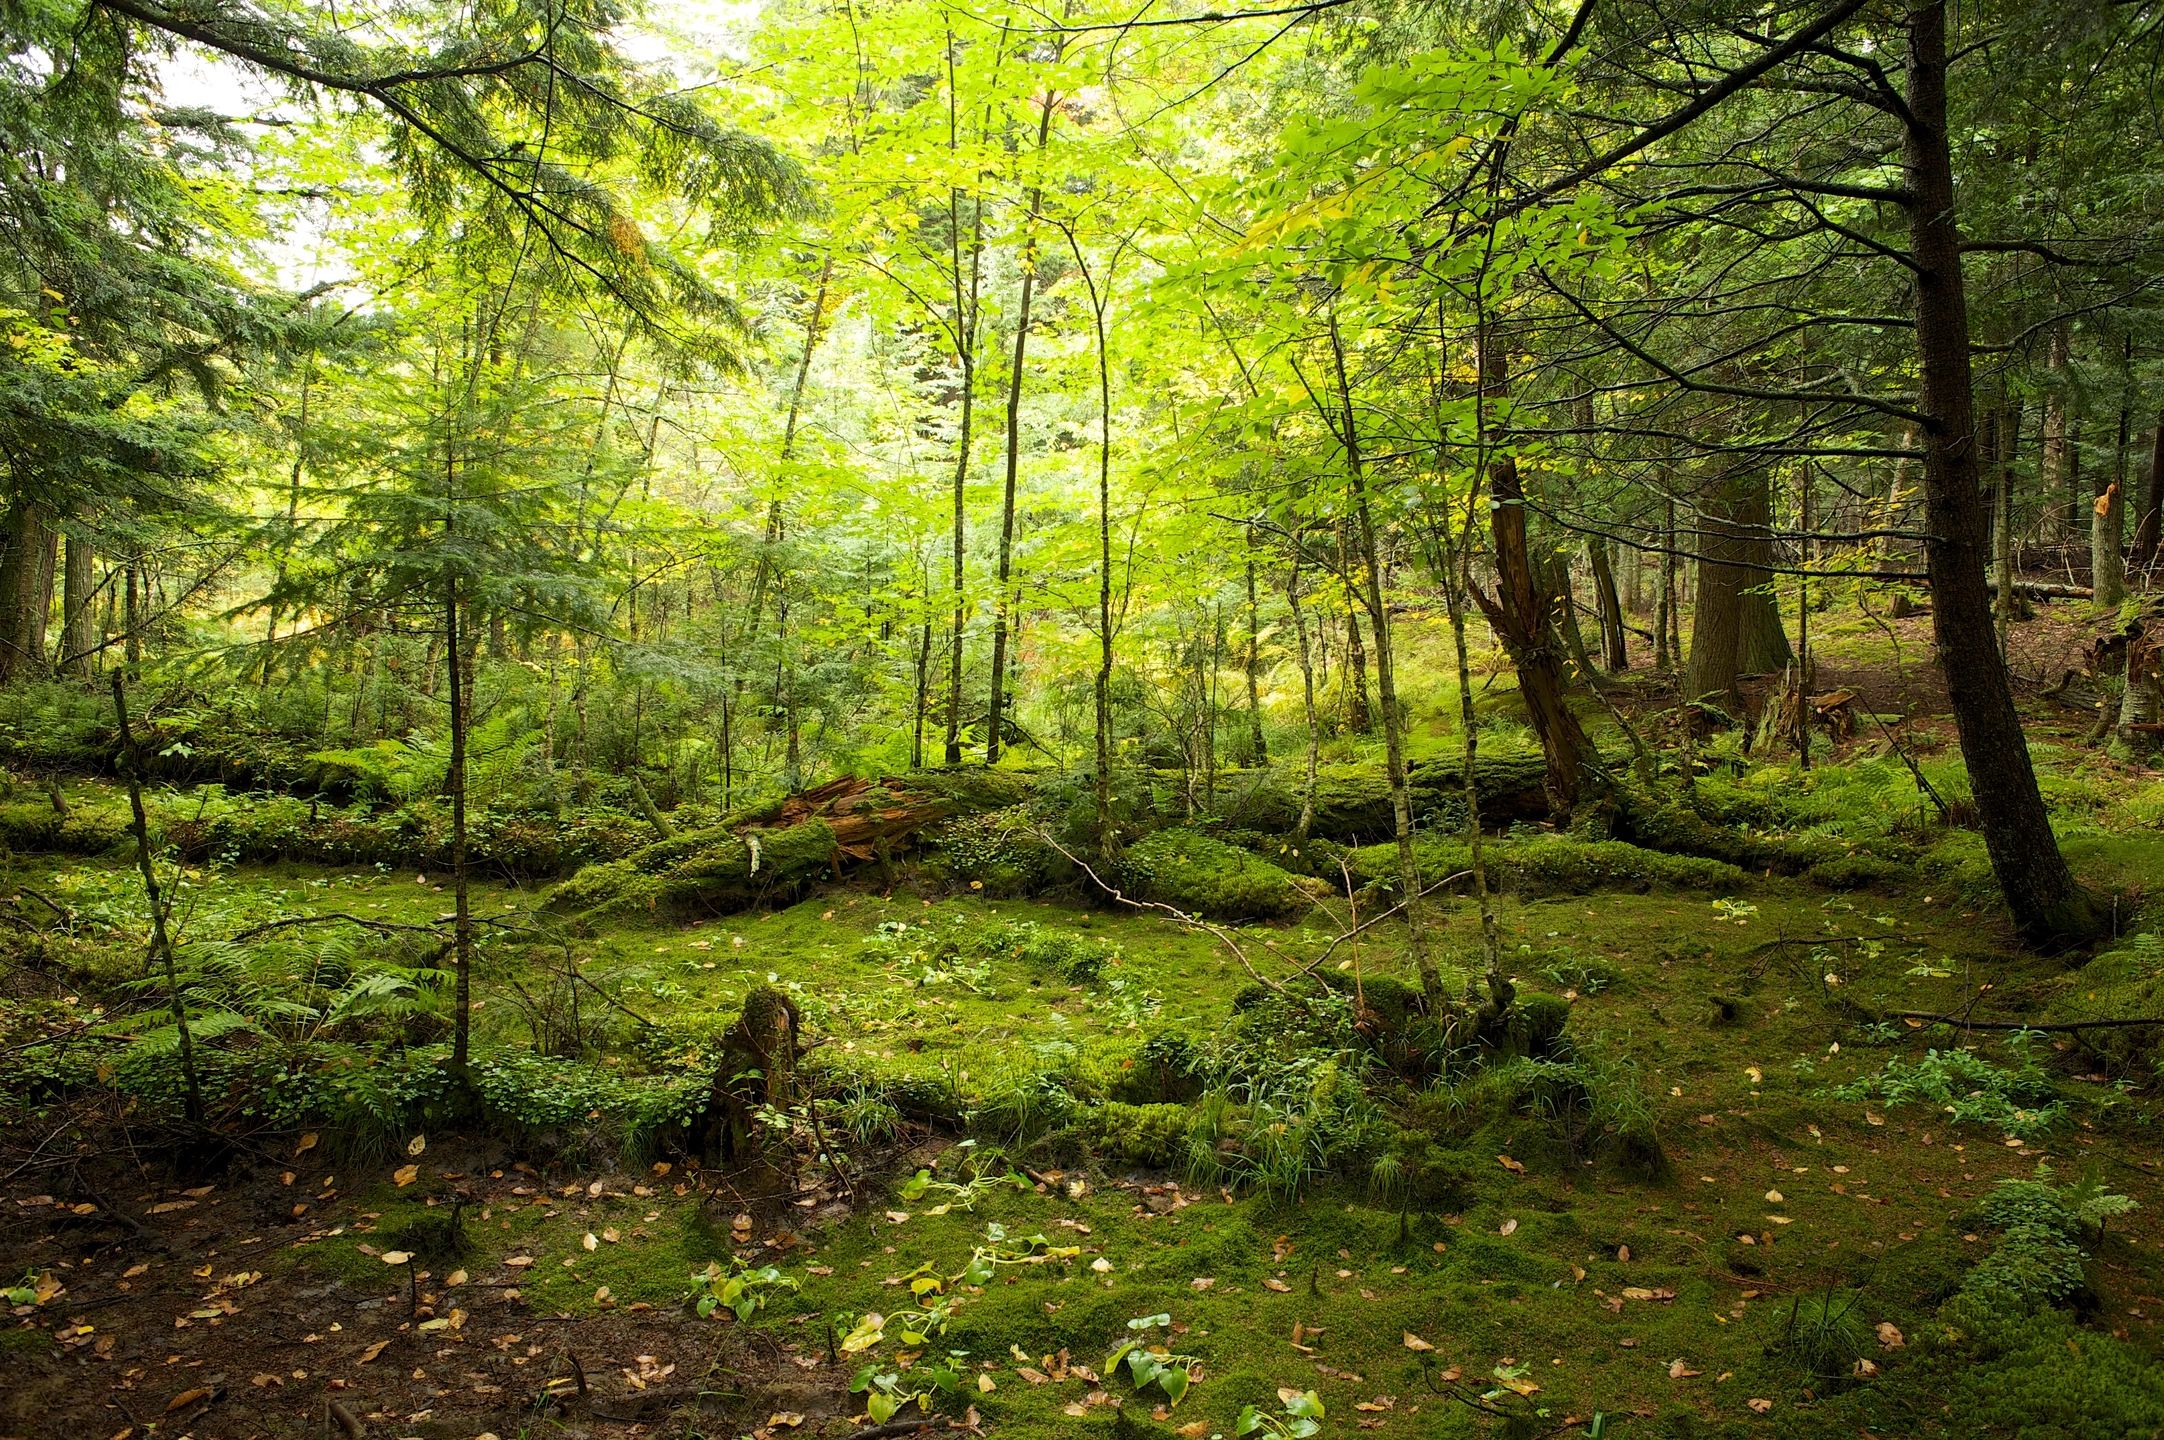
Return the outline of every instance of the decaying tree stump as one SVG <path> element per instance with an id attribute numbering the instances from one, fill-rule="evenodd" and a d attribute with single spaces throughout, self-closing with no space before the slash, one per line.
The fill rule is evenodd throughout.
<path id="1" fill-rule="evenodd" d="M 787 1127 L 770 1123 L 771 1117 L 785 1115 L 798 1100 L 797 1067 L 800 1050 L 798 1010 L 786 993 L 776 986 L 763 984 L 749 990 L 737 1021 L 724 1036 L 721 1056 L 713 1075 L 705 1135 L 705 1153 L 730 1168 L 762 1167 L 779 1170 L 787 1165 Z"/>

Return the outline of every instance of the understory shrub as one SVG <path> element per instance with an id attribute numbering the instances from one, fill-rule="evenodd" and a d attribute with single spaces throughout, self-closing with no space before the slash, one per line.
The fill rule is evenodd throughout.
<path id="1" fill-rule="evenodd" d="M 1912 1062 L 1891 1056 L 1879 1072 L 1860 1077 L 1831 1091 L 1835 1098 L 1846 1100 L 1879 1100 L 1889 1108 L 1907 1104 L 1925 1104 L 1949 1114 L 1954 1119 L 1993 1128 L 2024 1139 L 2038 1139 L 2065 1120 L 2069 1111 L 2050 1079 L 2016 1036 L 2009 1044 L 2019 1058 L 2015 1067 L 2003 1067 L 1967 1049 L 1929 1050 L 1923 1058 Z"/>

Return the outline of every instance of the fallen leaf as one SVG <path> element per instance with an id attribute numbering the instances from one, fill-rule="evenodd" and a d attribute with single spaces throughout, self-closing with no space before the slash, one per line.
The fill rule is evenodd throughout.
<path id="1" fill-rule="evenodd" d="M 212 1392 L 208 1388 L 194 1387 L 183 1391 L 174 1396 L 165 1408 L 167 1414 L 173 1413 L 208 1397 Z"/>
<path id="2" fill-rule="evenodd" d="M 1431 1343 L 1410 1331 L 1404 1331 L 1402 1341 L 1404 1348 L 1418 1352 L 1428 1352 L 1434 1349 Z"/>
<path id="3" fill-rule="evenodd" d="M 407 1264 L 413 1257 L 410 1252 L 399 1250 L 390 1250 L 382 1253 L 379 1257 L 383 1264 L 395 1266 Z"/>
<path id="4" fill-rule="evenodd" d="M 410 1157 L 418 1157 L 425 1151 L 427 1144 L 425 1135 L 417 1135 L 406 1145 L 406 1154 Z"/>
<path id="5" fill-rule="evenodd" d="M 1764 1198 L 1768 1203 L 1779 1204 L 1784 1202 L 1785 1196 L 1777 1189 L 1769 1189 L 1765 1194 Z"/>
<path id="6" fill-rule="evenodd" d="M 418 1178 L 418 1164 L 408 1164 L 398 1168 L 394 1171 L 393 1178 L 396 1185 L 401 1188 L 413 1184 Z"/>
<path id="7" fill-rule="evenodd" d="M 1498 1164 L 1503 1168 L 1515 1174 L 1526 1174 L 1526 1166 L 1505 1153 L 1496 1157 Z"/>
<path id="8" fill-rule="evenodd" d="M 1277 1293 L 1290 1293 L 1292 1288 L 1288 1283 L 1275 1277 L 1267 1277 L 1262 1282 L 1264 1288 Z"/>
<path id="9" fill-rule="evenodd" d="M 319 1135 L 314 1132 L 309 1132 L 302 1135 L 298 1141 L 294 1153 L 296 1158 L 300 1155 L 314 1148 L 319 1143 Z"/>
<path id="10" fill-rule="evenodd" d="M 1672 1361 L 1668 1369 L 1668 1374 L 1671 1379 L 1679 1379 L 1700 1376 L 1704 1372 L 1689 1367 L 1686 1361 L 1680 1358 Z"/>
<path id="11" fill-rule="evenodd" d="M 1882 1347 L 1889 1350 L 1901 1348 L 1906 1344 L 1903 1334 L 1893 1323 L 1881 1321 L 1876 1327 L 1876 1335 Z"/>
<path id="12" fill-rule="evenodd" d="M 1508 1236 L 1514 1233 L 1520 1223 L 1513 1217 L 1502 1222 L 1498 1229 L 1498 1234 L 1502 1236 Z"/>
<path id="13" fill-rule="evenodd" d="M 1196 1277 L 1190 1281 L 1190 1289 L 1199 1292 L 1206 1291 L 1214 1288 L 1216 1281 L 1214 1277 Z"/>
<path id="14" fill-rule="evenodd" d="M 389 1339 L 377 1341 L 365 1348 L 361 1353 L 356 1363 L 364 1365 L 372 1362 L 377 1359 L 388 1345 Z"/>
<path id="15" fill-rule="evenodd" d="M 599 1239 L 593 1232 L 588 1232 L 583 1235 L 581 1243 L 583 1249 L 589 1252 L 597 1251 L 600 1243 Z"/>
<path id="16" fill-rule="evenodd" d="M 803 1425 L 804 1417 L 800 1413 L 788 1411 L 780 1411 L 772 1413 L 767 1423 L 768 1427 L 795 1428 Z"/>
<path id="17" fill-rule="evenodd" d="M 1753 1397 L 1746 1401 L 1747 1407 L 1755 1413 L 1760 1414 L 1769 1413 L 1774 1407 L 1774 1402 L 1769 1399 Z"/>

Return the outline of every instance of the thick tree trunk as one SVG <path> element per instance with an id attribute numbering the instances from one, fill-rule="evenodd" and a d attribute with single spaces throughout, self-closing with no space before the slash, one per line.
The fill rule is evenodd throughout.
<path id="1" fill-rule="evenodd" d="M 2007 673 L 1994 633 L 1989 593 L 1984 583 L 1986 534 L 1975 442 L 1970 345 L 1947 117 L 1944 0 L 1911 0 L 1907 39 L 1908 118 L 1904 134 L 1920 372 L 1919 404 L 1925 431 L 1924 481 L 1928 514 L 1926 558 L 1933 589 L 1933 629 L 1984 838 L 1999 886 L 2021 932 L 2032 944 L 2076 944 L 2097 934 L 2098 912 L 2091 896 L 2077 883 L 2059 850 L 2040 793 Z"/>
<path id="2" fill-rule="evenodd" d="M 70 534 L 65 540 L 64 578 L 62 588 L 62 634 L 57 668 L 63 675 L 88 679 L 94 674 L 98 642 L 95 604 L 94 555 L 90 541 Z"/>
<path id="3" fill-rule="evenodd" d="M 0 534 L 0 605 L 0 684 L 44 676 L 47 671 L 47 641 L 58 535 L 50 526 L 43 507 L 26 497 L 18 497 L 10 507 Z"/>
<path id="4" fill-rule="evenodd" d="M 1684 694 L 1694 699 L 1714 695 L 1731 704 L 1739 697 L 1738 677 L 1778 670 L 1793 659 L 1772 588 L 1769 480 L 1764 471 L 1737 472 L 1724 477 L 1699 509 L 1699 583 Z"/>
<path id="5" fill-rule="evenodd" d="M 1588 552 L 1602 634 L 1605 668 L 1611 672 L 1619 672 L 1629 668 L 1627 634 L 1624 627 L 1624 609 L 1612 565 L 1608 541 L 1597 538 L 1588 543 Z M 1632 562 L 1632 575 L 1636 574 L 1635 557 Z"/>
<path id="6" fill-rule="evenodd" d="M 1671 495 L 1665 499 L 1661 544 L 1658 610 L 1656 616 L 1656 668 L 1672 672 L 1681 662 L 1678 581 L 1676 507 Z"/>

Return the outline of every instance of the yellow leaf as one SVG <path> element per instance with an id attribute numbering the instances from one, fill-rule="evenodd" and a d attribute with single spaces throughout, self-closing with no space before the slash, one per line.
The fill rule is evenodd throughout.
<path id="1" fill-rule="evenodd" d="M 1523 1163 L 1519 1162 L 1505 1153 L 1496 1157 L 1498 1164 L 1503 1168 L 1515 1174 L 1526 1174 L 1526 1168 Z"/>
<path id="2" fill-rule="evenodd" d="M 1417 1352 L 1428 1352 L 1434 1349 L 1432 1345 L 1421 1337 L 1409 1331 L 1404 1331 L 1402 1339 L 1403 1347 Z"/>
<path id="3" fill-rule="evenodd" d="M 396 1185 L 402 1188 L 415 1182 L 418 1177 L 418 1167 L 414 1164 L 407 1164 L 394 1171 L 393 1178 Z"/>
<path id="4" fill-rule="evenodd" d="M 425 1151 L 427 1143 L 425 1135 L 416 1135 L 407 1145 L 406 1152 L 409 1157 L 417 1157 Z"/>

